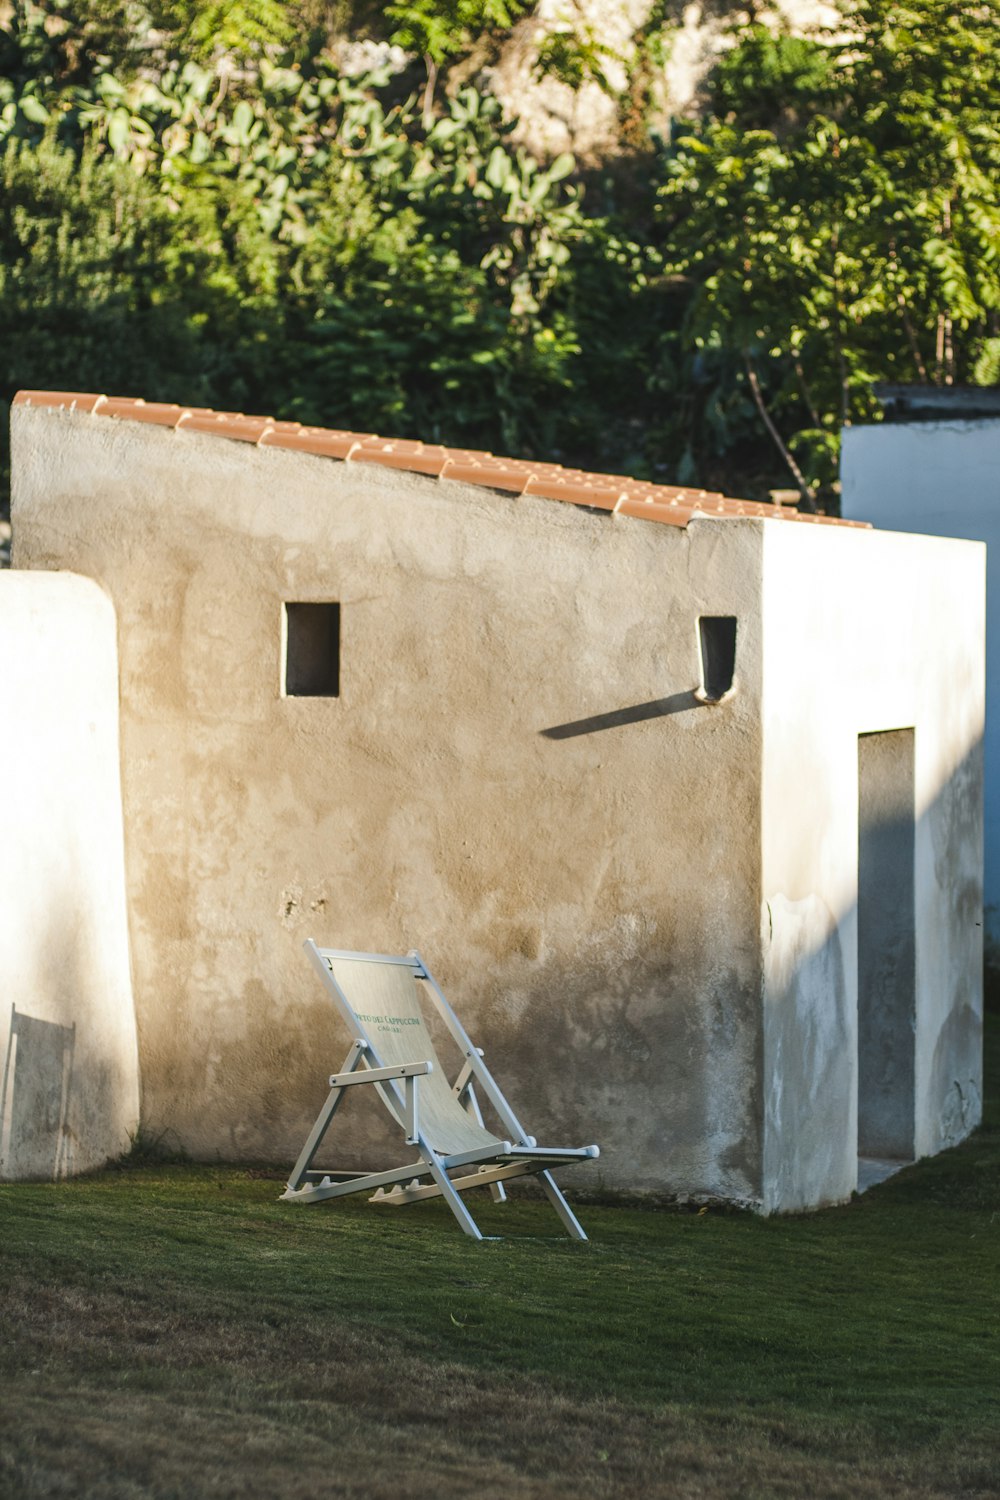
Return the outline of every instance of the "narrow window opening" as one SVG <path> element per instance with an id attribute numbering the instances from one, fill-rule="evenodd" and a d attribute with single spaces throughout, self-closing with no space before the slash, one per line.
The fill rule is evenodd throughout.
<path id="1" fill-rule="evenodd" d="M 309 603 L 289 602 L 284 604 L 285 646 L 283 696 L 339 697 L 340 684 L 340 603 Z"/>
<path id="2" fill-rule="evenodd" d="M 702 691 L 700 695 L 706 702 L 717 702 L 733 688 L 735 668 L 737 624 L 737 618 L 733 616 L 703 616 L 698 619 L 702 674 Z"/>

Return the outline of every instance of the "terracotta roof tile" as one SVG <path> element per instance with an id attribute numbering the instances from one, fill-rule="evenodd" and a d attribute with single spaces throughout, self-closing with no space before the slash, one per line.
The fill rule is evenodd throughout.
<path id="1" fill-rule="evenodd" d="M 450 460 L 471 465 L 484 465 L 489 466 L 497 461 L 494 455 L 488 451 L 462 448 L 447 448 L 446 451 Z"/>
<path id="2" fill-rule="evenodd" d="M 790 506 L 742 500 L 701 489 L 657 484 L 624 476 L 592 473 L 555 464 L 503 457 L 479 450 L 455 449 L 408 439 L 383 438 L 374 434 L 306 426 L 285 420 L 90 393 L 21 391 L 14 398 L 14 405 L 50 407 L 166 426 L 177 430 L 284 449 L 349 462 L 371 464 L 522 495 L 565 501 L 620 516 L 683 526 L 695 515 L 721 519 L 750 517 L 864 528 L 869 524 L 801 512 Z"/>
<path id="3" fill-rule="evenodd" d="M 277 447 L 310 454 L 343 460 L 350 458 L 360 446 L 361 436 L 353 433 L 326 429 L 302 427 L 289 431 L 279 431 L 272 428 L 261 435 L 259 442 L 260 446 Z"/>
<path id="4" fill-rule="evenodd" d="M 449 461 L 449 451 L 441 445 L 426 445 L 418 441 L 384 439 L 377 437 L 369 437 L 362 440 L 353 456 L 354 461 L 377 464 L 386 467 L 439 476 Z"/>
<path id="5" fill-rule="evenodd" d="M 244 416 L 240 414 L 208 412 L 186 409 L 179 414 L 175 426 L 185 431 L 194 431 L 257 444 L 267 434 L 273 431 L 273 424 L 269 418 Z"/>
<path id="6" fill-rule="evenodd" d="M 613 512 L 622 498 L 622 488 L 602 483 L 602 476 L 595 475 L 578 477 L 568 475 L 548 477 L 533 477 L 526 486 L 525 493 Z"/>
<path id="7" fill-rule="evenodd" d="M 76 410 L 83 412 L 93 412 L 96 406 L 106 401 L 106 397 L 98 393 L 53 392 L 49 391 L 23 390 L 14 395 L 12 405 L 39 406 Z"/>
<path id="8" fill-rule="evenodd" d="M 616 508 L 615 514 L 649 520 L 654 520 L 685 526 L 694 512 L 694 505 L 671 500 L 665 504 L 652 500 L 640 500 L 626 496 Z"/>
<path id="9" fill-rule="evenodd" d="M 430 451 L 405 456 L 391 450 L 379 450 L 373 452 L 365 451 L 355 452 L 352 456 L 352 461 L 374 464 L 382 467 L 424 474 L 433 477 L 439 477 L 448 460 L 443 456 Z"/>
<path id="10" fill-rule="evenodd" d="M 141 399 L 115 398 L 106 398 L 101 402 L 100 415 L 173 427 L 184 409 L 175 404 L 155 402 L 147 403 Z"/>
<path id="11" fill-rule="evenodd" d="M 521 495 L 534 475 L 536 467 L 527 461 L 498 458 L 484 454 L 464 454 L 455 450 L 448 453 L 446 462 L 441 471 L 441 478 L 456 482 L 476 484 Z"/>

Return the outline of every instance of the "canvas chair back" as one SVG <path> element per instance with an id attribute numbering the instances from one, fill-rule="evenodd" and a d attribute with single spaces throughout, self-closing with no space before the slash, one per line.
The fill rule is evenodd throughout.
<path id="1" fill-rule="evenodd" d="M 503 1143 L 468 1114 L 457 1098 L 438 1059 L 422 1009 L 412 960 L 346 958 L 319 950 L 347 1008 L 346 1019 L 357 1037 L 372 1046 L 374 1067 L 432 1061 L 434 1071 L 420 1079 L 420 1129 L 433 1149 L 445 1157 Z"/>

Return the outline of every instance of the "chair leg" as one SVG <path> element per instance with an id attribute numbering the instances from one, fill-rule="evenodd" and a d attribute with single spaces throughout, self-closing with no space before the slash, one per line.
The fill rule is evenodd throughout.
<path id="1" fill-rule="evenodd" d="M 436 1155 L 428 1149 L 422 1154 L 432 1177 L 465 1233 L 477 1241 L 482 1241 L 482 1234 L 458 1193 L 455 1189 Z"/>
<path id="2" fill-rule="evenodd" d="M 300 1187 L 315 1155 L 331 1123 L 344 1091 L 334 1088 L 329 1094 L 326 1102 L 321 1110 L 296 1163 L 288 1179 L 287 1187 L 294 1191 Z"/>
<path id="3" fill-rule="evenodd" d="M 579 1241 L 587 1241 L 588 1237 L 570 1208 L 563 1194 L 555 1182 L 549 1170 L 539 1172 L 538 1177 L 543 1189 L 570 1236 Z"/>
<path id="4" fill-rule="evenodd" d="M 310 1132 L 288 1180 L 287 1186 L 289 1190 L 294 1191 L 300 1188 L 313 1159 L 331 1123 L 344 1092 L 343 1088 L 332 1088 Z M 340 1070 L 341 1074 L 353 1072 L 366 1048 L 364 1044 L 356 1041 L 350 1049 Z"/>

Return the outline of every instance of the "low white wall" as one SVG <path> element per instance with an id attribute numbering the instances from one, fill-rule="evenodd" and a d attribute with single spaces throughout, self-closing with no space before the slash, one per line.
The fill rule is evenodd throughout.
<path id="1" fill-rule="evenodd" d="M 0 576 L 0 635 L 13 647 L 6 652 L 0 709 L 0 782 L 5 810 L 0 865 L 0 1178 L 51 1178 L 94 1168 L 127 1148 L 140 1113 L 137 1044 L 128 957 L 119 766 L 116 625 L 112 603 L 95 583 L 70 573 L 5 573 Z"/>
<path id="2" fill-rule="evenodd" d="M 844 517 L 869 520 L 881 529 L 984 541 L 988 544 L 987 593 L 992 605 L 987 611 L 987 708 L 985 742 L 985 889 L 987 942 L 1000 959 L 1000 602 L 1000 419 L 969 422 L 882 423 L 844 429 L 841 462 L 842 504 Z"/>

